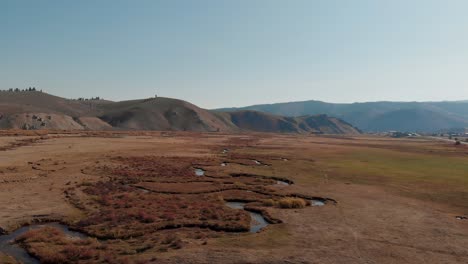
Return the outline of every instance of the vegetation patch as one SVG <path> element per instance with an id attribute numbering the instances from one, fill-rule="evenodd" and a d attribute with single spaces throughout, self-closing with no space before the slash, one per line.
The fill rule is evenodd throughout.
<path id="1" fill-rule="evenodd" d="M 131 191 L 117 183 L 107 182 L 100 182 L 93 186 L 85 187 L 84 192 L 94 197 L 99 209 L 89 213 L 88 217 L 77 223 L 75 227 L 94 236 L 107 239 L 125 238 L 141 236 L 148 232 L 153 232 L 159 230 L 184 227 L 201 227 L 215 230 L 235 232 L 248 230 L 250 220 L 248 215 L 241 211 L 232 210 L 224 206 L 223 201 L 213 195 L 203 195 L 196 198 L 190 195 L 169 195 L 153 193 L 146 193 Z"/>

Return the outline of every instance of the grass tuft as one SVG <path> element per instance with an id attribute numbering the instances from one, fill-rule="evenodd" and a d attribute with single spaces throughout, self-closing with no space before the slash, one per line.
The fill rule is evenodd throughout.
<path id="1" fill-rule="evenodd" d="M 292 198 L 288 197 L 290 198 L 283 198 L 278 201 L 279 207 L 282 208 L 302 208 L 306 207 L 307 203 L 304 199 L 298 198 Z"/>

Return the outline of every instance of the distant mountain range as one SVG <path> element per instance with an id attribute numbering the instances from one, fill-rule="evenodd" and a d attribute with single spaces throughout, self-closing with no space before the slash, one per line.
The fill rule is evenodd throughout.
<path id="1" fill-rule="evenodd" d="M 375 102 L 342 104 L 328 103 L 314 100 L 308 101 L 268 104 L 256 105 L 238 108 L 225 108 L 216 110 L 227 112 L 243 110 L 251 110 L 292 117 L 307 115 L 324 114 L 339 118 L 353 125 L 366 132 L 382 132 L 391 130 L 421 132 L 436 132 L 454 129 L 461 130 L 468 127 L 468 101 L 440 102 Z"/>
<path id="2" fill-rule="evenodd" d="M 251 131 L 264 132 L 354 134 L 360 133 L 360 131 L 342 120 L 324 115 L 309 115 L 298 117 L 287 117 L 254 111 L 247 111 L 221 112 L 202 109 L 190 103 L 181 100 L 162 97 L 116 102 L 101 100 L 71 100 L 36 91 L 0 91 L 0 129 L 17 129 L 82 130 L 162 130 L 185 131 L 236 132 Z"/>

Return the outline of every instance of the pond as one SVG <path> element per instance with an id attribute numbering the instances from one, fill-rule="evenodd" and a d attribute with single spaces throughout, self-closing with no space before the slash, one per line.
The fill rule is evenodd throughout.
<path id="1" fill-rule="evenodd" d="M 325 201 L 316 199 L 313 199 L 309 202 L 311 202 L 311 206 L 323 206 L 325 205 Z"/>
<path id="2" fill-rule="evenodd" d="M 291 184 L 287 182 L 282 180 L 277 180 L 276 183 L 277 185 L 288 186 Z"/>
<path id="3" fill-rule="evenodd" d="M 195 168 L 195 175 L 198 176 L 204 176 L 205 174 L 205 170 L 204 170 L 200 168 Z"/>

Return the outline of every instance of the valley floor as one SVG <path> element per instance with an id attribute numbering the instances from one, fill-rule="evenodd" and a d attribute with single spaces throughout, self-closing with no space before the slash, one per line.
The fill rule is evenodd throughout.
<path id="1" fill-rule="evenodd" d="M 24 225 L 39 222 L 59 222 L 89 237 L 72 239 L 52 227 L 34 230 L 18 238 L 17 242 L 37 259 L 57 264 L 66 259 L 72 263 L 468 263 L 468 220 L 462 218 L 468 215 L 468 145 L 455 146 L 451 143 L 426 139 L 396 139 L 366 136 L 306 136 L 302 135 L 157 132 L 101 132 L 33 133 L 3 131 L 0 138 L 0 230 L 11 232 Z M 271 224 L 257 233 L 249 233 L 250 220 L 248 211 L 226 207 L 226 201 L 243 201 L 248 210 L 260 213 Z M 3 251 L 0 243 L 0 263 L 16 263 Z M 325 202 L 325 206 L 312 206 L 314 200 Z M 195 175 L 196 168 L 204 170 L 204 176 Z"/>

